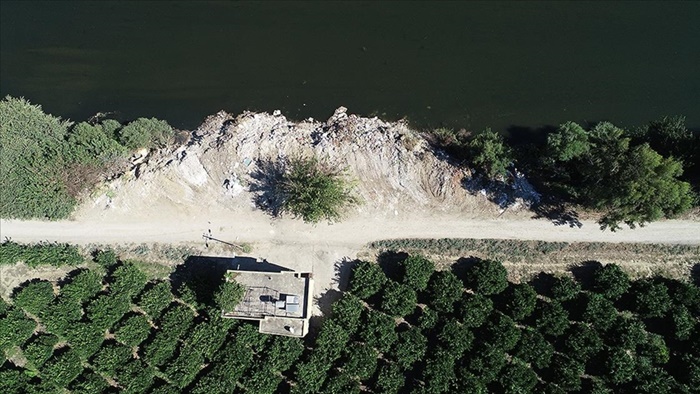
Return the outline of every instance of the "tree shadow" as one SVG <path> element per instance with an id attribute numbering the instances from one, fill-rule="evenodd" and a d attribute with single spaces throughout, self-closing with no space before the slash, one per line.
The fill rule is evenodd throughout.
<path id="1" fill-rule="evenodd" d="M 467 257 L 460 257 L 451 267 L 452 273 L 456 276 L 462 281 L 465 286 L 467 286 L 467 277 L 469 272 L 471 268 L 482 261 L 482 259 L 474 256 Z"/>
<path id="2" fill-rule="evenodd" d="M 541 272 L 536 275 L 528 282 L 535 290 L 539 295 L 551 296 L 551 290 L 553 286 L 556 281 L 556 277 L 549 273 Z"/>
<path id="3" fill-rule="evenodd" d="M 603 266 L 600 262 L 593 260 L 588 260 L 571 266 L 569 270 L 573 275 L 576 281 L 581 284 L 582 289 L 587 290 L 591 289 L 594 274 Z"/>
<path id="4" fill-rule="evenodd" d="M 399 282 L 403 279 L 404 273 L 404 269 L 401 263 L 409 257 L 409 254 L 405 252 L 388 251 L 384 251 L 377 256 L 377 262 L 387 277 L 392 280 Z"/>
<path id="5" fill-rule="evenodd" d="M 541 196 L 523 174 L 515 168 L 510 168 L 506 179 L 498 180 L 491 180 L 480 175 L 473 177 L 464 177 L 461 182 L 461 186 L 469 193 L 473 195 L 482 195 L 503 210 L 515 205 L 524 205 L 527 207 L 535 206 L 539 204 L 541 200 Z"/>
<path id="6" fill-rule="evenodd" d="M 544 202 L 534 206 L 533 210 L 535 214 L 531 219 L 538 219 L 545 218 L 550 221 L 556 226 L 568 226 L 571 228 L 581 228 L 583 225 L 579 218 L 579 214 L 575 210 L 570 208 L 566 203 L 560 202 Z"/>
<path id="7" fill-rule="evenodd" d="M 700 263 L 699 263 L 692 265 L 690 272 L 691 280 L 695 285 L 700 287 Z"/>
<path id="8" fill-rule="evenodd" d="M 248 190 L 254 194 L 253 201 L 256 207 L 262 210 L 275 218 L 280 215 L 282 206 L 284 201 L 283 197 L 279 190 L 279 186 L 283 178 L 287 163 L 281 160 L 275 161 L 268 159 L 259 159 L 256 164 L 256 168 L 250 175 L 252 179 Z"/>

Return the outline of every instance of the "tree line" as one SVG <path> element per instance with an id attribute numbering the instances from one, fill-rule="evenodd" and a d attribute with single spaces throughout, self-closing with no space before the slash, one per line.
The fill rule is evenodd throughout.
<path id="1" fill-rule="evenodd" d="M 221 318 L 221 310 L 235 305 L 242 295 L 240 286 L 222 279 L 218 285 L 149 280 L 133 261 L 120 261 L 111 250 L 94 253 L 92 268 L 78 268 L 59 281 L 31 280 L 14 290 L 10 300 L 0 302 L 0 349 L 4 358 L 0 368 L 0 390 L 4 393 L 46 393 L 65 389 L 77 393 L 210 393 L 229 392 L 252 393 L 413 393 L 492 392 L 692 393 L 700 384 L 700 288 L 693 283 L 656 277 L 633 280 L 615 264 L 596 265 L 583 277 L 540 275 L 528 282 L 512 283 L 500 262 L 465 258 L 448 270 L 437 271 L 431 261 L 419 255 L 383 255 L 380 262 L 355 261 L 348 285 L 318 328 L 302 339 L 260 334 L 255 323 Z M 204 298 L 202 288 L 210 289 Z"/>

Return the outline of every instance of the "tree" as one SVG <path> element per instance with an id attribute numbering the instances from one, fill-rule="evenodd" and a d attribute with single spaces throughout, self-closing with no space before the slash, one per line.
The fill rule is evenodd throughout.
<path id="1" fill-rule="evenodd" d="M 538 302 L 533 316 L 534 320 L 534 325 L 541 334 L 549 335 L 554 337 L 559 336 L 569 327 L 569 320 L 568 313 L 558 301 L 544 302 Z"/>
<path id="2" fill-rule="evenodd" d="M 611 301 L 598 294 L 592 293 L 587 295 L 584 297 L 583 317 L 582 315 L 583 321 L 591 323 L 596 329 L 603 331 L 607 330 L 612 324 L 617 317 L 618 313 Z"/>
<path id="3" fill-rule="evenodd" d="M 103 286 L 102 281 L 102 276 L 98 273 L 94 271 L 83 269 L 81 269 L 71 277 L 69 282 L 62 285 L 61 288 L 61 295 L 73 300 L 80 302 L 84 302 L 93 297 L 100 291 L 101 291 Z"/>
<path id="4" fill-rule="evenodd" d="M 382 293 L 381 308 L 384 312 L 393 316 L 405 316 L 414 311 L 417 303 L 417 297 L 416 293 L 413 289 L 406 285 L 389 280 L 384 288 Z"/>
<path id="5" fill-rule="evenodd" d="M 670 356 L 669 348 L 667 346 L 662 336 L 651 333 L 646 333 L 646 338 L 638 344 L 637 350 L 638 356 L 647 358 L 652 364 L 659 365 L 664 365 L 669 362 Z"/>
<path id="6" fill-rule="evenodd" d="M 131 315 L 121 322 L 115 331 L 115 336 L 117 340 L 128 346 L 139 346 L 149 335 L 151 328 L 148 318 L 144 315 Z"/>
<path id="7" fill-rule="evenodd" d="M 41 368 L 44 363 L 52 356 L 54 349 L 54 345 L 58 344 L 59 338 L 52 334 L 42 334 L 34 337 L 30 343 L 23 349 L 23 353 L 27 360 L 29 362 L 36 368 Z"/>
<path id="8" fill-rule="evenodd" d="M 547 135 L 547 148 L 551 156 L 560 161 L 568 161 L 574 158 L 580 157 L 588 153 L 591 148 L 591 144 L 589 140 L 588 133 L 581 126 L 574 122 L 566 122 L 558 127 L 557 132 Z"/>
<path id="9" fill-rule="evenodd" d="M 350 281 L 350 291 L 360 298 L 365 300 L 378 292 L 386 282 L 387 278 L 381 269 L 378 264 L 364 261 L 359 261 L 352 270 L 352 275 Z"/>
<path id="10" fill-rule="evenodd" d="M 554 348 L 552 344 L 545 339 L 539 332 L 527 329 L 522 331 L 520 339 L 514 351 L 514 355 L 526 363 L 530 363 L 537 368 L 542 369 L 550 365 L 551 358 L 554 352 Z"/>
<path id="11" fill-rule="evenodd" d="M 628 382 L 633 378 L 634 374 L 635 362 L 632 356 L 624 349 L 615 347 L 616 348 L 609 348 L 606 352 L 606 356 L 604 364 L 605 376 L 607 380 L 613 384 L 620 384 Z"/>
<path id="12" fill-rule="evenodd" d="M 323 324 L 321 330 L 316 339 L 313 357 L 316 357 L 325 364 L 330 364 L 338 358 L 351 335 L 343 327 L 333 320 L 326 320 Z M 386 319 L 391 320 L 392 325 L 391 329 L 393 333 L 393 319 L 379 312 L 373 311 L 367 313 L 367 329 L 363 330 L 361 334 L 365 334 L 364 338 L 368 344 L 373 345 L 381 343 L 384 338 L 391 335 L 384 335 L 386 328 Z"/>
<path id="13" fill-rule="evenodd" d="M 507 272 L 500 262 L 488 260 L 481 260 L 472 266 L 467 273 L 466 280 L 466 285 L 478 293 L 486 295 L 496 294 L 501 292 L 508 287 Z"/>
<path id="14" fill-rule="evenodd" d="M 593 290 L 612 300 L 616 300 L 627 291 L 630 286 L 630 281 L 628 276 L 617 264 L 608 264 L 596 270 L 593 277 Z"/>
<path id="15" fill-rule="evenodd" d="M 164 313 L 158 324 L 161 333 L 164 333 L 171 338 L 176 339 L 181 337 L 188 331 L 194 320 L 194 316 L 191 309 L 181 304 L 178 304 Z"/>
<path id="16" fill-rule="evenodd" d="M 99 327 L 104 329 L 108 328 L 121 319 L 124 314 L 129 311 L 130 307 L 129 299 L 119 294 L 102 294 L 88 305 L 87 310 L 87 317 Z"/>
<path id="17" fill-rule="evenodd" d="M 361 300 L 358 297 L 351 293 L 345 292 L 340 299 L 335 302 L 332 307 L 332 318 L 348 331 L 350 333 L 355 333 L 360 323 L 360 320 L 365 307 Z"/>
<path id="18" fill-rule="evenodd" d="M 71 393 L 80 394 L 87 394 L 100 393 L 107 389 L 109 385 L 103 377 L 91 370 L 85 369 L 69 386 Z"/>
<path id="19" fill-rule="evenodd" d="M 403 386 L 406 380 L 406 378 L 400 368 L 394 364 L 384 364 L 379 368 L 379 372 L 377 375 L 376 385 L 380 393 L 387 394 L 397 394 Z"/>
<path id="20" fill-rule="evenodd" d="M 418 318 L 418 323 L 420 328 L 424 330 L 429 330 L 433 328 L 437 323 L 439 319 L 438 313 L 427 306 L 425 306 L 420 309 L 420 314 Z"/>
<path id="21" fill-rule="evenodd" d="M 627 318 L 620 316 L 615 321 L 606 334 L 607 339 L 609 343 L 615 346 L 626 349 L 635 349 L 637 345 L 643 342 L 647 339 L 647 334 L 645 324 L 638 320 L 633 318 Z"/>
<path id="22" fill-rule="evenodd" d="M 165 373 L 178 388 L 182 389 L 191 383 L 204 364 L 204 357 L 192 347 L 180 347 L 179 353 L 174 359 L 170 361 L 165 369 Z M 275 373 L 270 373 L 269 376 L 275 376 Z M 265 373 L 269 371 L 264 368 Z"/>
<path id="23" fill-rule="evenodd" d="M 483 295 L 478 293 L 472 294 L 464 292 L 456 305 L 456 314 L 465 326 L 473 328 L 481 326 L 486 320 L 493 310 L 493 303 L 490 299 Z"/>
<path id="24" fill-rule="evenodd" d="M 124 126 L 119 132 L 119 142 L 130 150 L 134 150 L 142 148 L 164 147 L 170 140 L 174 133 L 172 128 L 167 122 L 153 118 L 139 118 Z"/>
<path id="25" fill-rule="evenodd" d="M 505 145 L 502 135 L 487 129 L 476 136 L 470 141 L 468 145 L 471 156 L 471 164 L 485 173 L 488 178 L 494 179 L 498 177 L 504 177 L 507 173 L 507 168 L 513 160 L 511 149 Z"/>
<path id="26" fill-rule="evenodd" d="M 670 323 L 667 327 L 672 331 L 672 337 L 681 341 L 689 339 L 697 324 L 696 319 L 688 310 L 688 309 L 682 306 L 675 306 L 669 311 Z"/>
<path id="27" fill-rule="evenodd" d="M 4 350 L 23 344 L 26 340 L 30 338 L 37 325 L 35 321 L 27 317 L 21 309 L 11 308 L 2 319 L 2 324 L 0 324 L 0 350 Z"/>
<path id="28" fill-rule="evenodd" d="M 578 295 L 581 290 L 581 287 L 579 283 L 570 277 L 566 276 L 562 276 L 556 278 L 551 289 L 551 294 L 554 299 L 561 301 L 566 301 L 574 299 Z"/>
<path id="29" fill-rule="evenodd" d="M 435 269 L 433 262 L 420 255 L 411 255 L 401 262 L 404 271 L 403 278 L 403 283 L 417 291 L 422 291 L 426 289 L 431 276 Z"/>
<path id="30" fill-rule="evenodd" d="M 423 376 L 422 378 L 425 383 L 425 388 L 428 393 L 442 393 L 449 392 L 453 387 L 457 381 L 457 377 L 455 373 L 455 358 L 446 350 L 438 347 L 434 354 L 429 357 L 423 370 Z"/>
<path id="31" fill-rule="evenodd" d="M 214 297 L 217 307 L 226 312 L 232 312 L 241 301 L 246 292 L 246 288 L 238 283 L 234 280 L 225 280 L 219 287 Z"/>
<path id="32" fill-rule="evenodd" d="M 13 295 L 15 305 L 36 316 L 43 316 L 47 306 L 55 297 L 52 284 L 45 280 L 43 280 L 30 282 Z"/>
<path id="33" fill-rule="evenodd" d="M 131 359 L 133 358 L 132 349 L 120 344 L 112 343 L 103 345 L 92 359 L 91 363 L 94 365 L 96 371 L 113 378 L 116 376 L 118 370 Z"/>
<path id="34" fill-rule="evenodd" d="M 82 372 L 83 367 L 77 354 L 69 349 L 57 353 L 49 360 L 46 363 L 41 371 L 43 379 L 51 383 L 58 388 L 65 387 Z"/>
<path id="35" fill-rule="evenodd" d="M 636 280 L 631 289 L 633 310 L 643 317 L 661 317 L 666 311 L 670 309 L 672 302 L 666 286 L 662 283 L 649 279 Z"/>
<path id="36" fill-rule="evenodd" d="M 436 310 L 440 312 L 451 312 L 453 308 L 453 304 L 460 299 L 463 293 L 463 288 L 462 283 L 451 271 L 435 271 L 431 277 L 427 290 L 429 294 L 429 304 Z"/>
<path id="37" fill-rule="evenodd" d="M 564 346 L 565 352 L 569 357 L 582 363 L 586 362 L 603 348 L 603 341 L 593 329 L 584 324 L 576 324 L 571 326 L 571 327 L 564 336 Z"/>
<path id="38" fill-rule="evenodd" d="M 502 311 L 514 319 L 518 321 L 522 320 L 531 315 L 535 308 L 537 298 L 537 294 L 533 288 L 527 284 L 513 284 L 501 295 L 501 301 Z"/>
<path id="39" fill-rule="evenodd" d="M 393 318 L 380 312 L 372 310 L 367 310 L 366 315 L 365 324 L 363 328 L 360 332 L 360 337 L 368 344 L 382 353 L 388 351 L 393 344 L 397 341 L 398 337 L 397 333 L 395 331 L 395 322 Z M 336 343 L 334 346 L 338 346 Z"/>
<path id="40" fill-rule="evenodd" d="M 397 365 L 404 369 L 409 369 L 416 362 L 423 359 L 428 347 L 428 339 L 423 335 L 419 329 L 414 328 L 398 333 L 398 339 L 393 348 L 391 353 L 396 361 Z"/>
<path id="41" fill-rule="evenodd" d="M 104 340 L 105 333 L 104 329 L 91 322 L 84 322 L 80 321 L 72 324 L 70 329 L 66 331 L 65 335 L 72 348 L 81 360 L 86 360 L 97 352 Z"/>
<path id="42" fill-rule="evenodd" d="M 581 385 L 581 376 L 584 372 L 585 368 L 583 364 L 575 360 L 560 354 L 555 354 L 551 364 L 551 381 L 556 384 L 561 388 L 567 391 L 575 391 L 580 389 Z"/>
<path id="43" fill-rule="evenodd" d="M 316 223 L 324 219 L 333 222 L 341 219 L 343 211 L 352 206 L 359 204 L 360 200 L 353 194 L 352 183 L 346 180 L 342 170 L 335 169 L 328 165 L 320 163 L 316 158 L 296 158 L 291 159 L 277 187 L 277 192 L 281 199 L 281 212 L 287 212 L 296 217 L 301 217 L 305 222 Z"/>
<path id="44" fill-rule="evenodd" d="M 373 375 L 377 367 L 378 354 L 376 350 L 367 344 L 353 343 L 346 348 L 346 361 L 343 365 L 343 371 L 351 376 L 356 377 L 360 380 L 365 380 Z"/>
<path id="45" fill-rule="evenodd" d="M 499 381 L 503 393 L 527 393 L 533 390 L 538 381 L 537 376 L 528 366 L 520 362 L 516 359 L 513 359 L 510 363 L 506 364 L 501 373 Z"/>
<path id="46" fill-rule="evenodd" d="M 479 336 L 493 347 L 502 349 L 503 351 L 507 351 L 513 349 L 517 343 L 520 336 L 520 331 L 511 318 L 499 312 L 494 312 L 481 330 L 483 336 Z"/>
<path id="47" fill-rule="evenodd" d="M 162 311 L 172 302 L 173 298 L 170 285 L 168 282 L 158 282 L 150 288 L 144 291 L 141 295 L 138 304 L 152 319 L 157 319 Z"/>
<path id="48" fill-rule="evenodd" d="M 500 376 L 500 372 L 506 363 L 506 355 L 500 347 L 495 346 L 491 346 L 491 343 L 480 343 L 476 348 L 469 352 L 465 356 L 466 365 L 473 374 L 480 377 L 481 381 L 486 384 L 496 380 Z"/>
<path id="49" fill-rule="evenodd" d="M 474 334 L 466 327 L 462 325 L 454 319 L 450 319 L 443 322 L 440 327 L 437 336 L 440 345 L 457 359 L 461 357 L 464 352 L 471 348 L 474 338 Z"/>
<path id="50" fill-rule="evenodd" d="M 131 299 L 143 289 L 146 283 L 147 279 L 146 275 L 135 265 L 131 262 L 125 262 L 117 266 L 114 270 L 109 279 L 110 283 L 110 290 L 112 294 Z"/>

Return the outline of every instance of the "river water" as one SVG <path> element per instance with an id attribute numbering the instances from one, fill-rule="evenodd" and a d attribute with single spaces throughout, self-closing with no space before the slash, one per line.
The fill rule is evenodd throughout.
<path id="1" fill-rule="evenodd" d="M 479 130 L 489 126 L 502 132 L 512 126 L 535 127 L 569 120 L 591 122 L 605 119 L 630 127 L 662 115 L 683 114 L 691 127 L 700 126 L 700 2 L 382 2 L 121 2 L 1 2 L 0 9 L 0 94 L 26 97 L 54 114 L 80 121 L 100 111 L 113 111 L 124 120 L 146 115 L 163 118 L 179 128 L 193 128 L 207 115 L 222 110 L 237 113 L 244 110 L 281 111 L 291 119 L 328 118 L 337 106 L 347 106 L 351 113 L 394 119 L 405 117 L 421 128 L 442 126 Z"/>

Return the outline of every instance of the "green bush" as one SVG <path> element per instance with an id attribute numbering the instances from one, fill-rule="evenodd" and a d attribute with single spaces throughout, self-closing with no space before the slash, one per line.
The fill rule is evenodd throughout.
<path id="1" fill-rule="evenodd" d="M 115 377 L 118 369 L 120 368 L 131 359 L 133 358 L 132 351 L 129 347 L 124 346 L 120 344 L 115 344 L 113 343 L 102 346 L 92 359 L 91 362 L 97 372 L 99 372 L 113 378 Z"/>
<path id="2" fill-rule="evenodd" d="M 466 282 L 467 286 L 474 290 L 475 292 L 487 295 L 496 294 L 501 292 L 507 288 L 508 283 L 507 276 L 507 272 L 500 262 L 488 260 L 480 260 L 467 271 Z"/>
<path id="3" fill-rule="evenodd" d="M 6 350 L 14 346 L 20 345 L 30 338 L 37 325 L 35 321 L 27 317 L 21 309 L 11 308 L 2 319 L 0 326 L 0 350 Z"/>
<path id="4" fill-rule="evenodd" d="M 435 265 L 431 261 L 424 257 L 419 255 L 411 255 L 400 263 L 403 268 L 403 283 L 418 291 L 422 291 L 426 289 L 430 278 L 435 269 Z"/>
<path id="5" fill-rule="evenodd" d="M 70 349 L 69 350 L 60 352 L 52 357 L 44 366 L 41 371 L 43 381 L 51 382 L 56 388 L 61 388 L 65 387 L 82 372 L 83 367 L 77 354 Z"/>
<path id="6" fill-rule="evenodd" d="M 512 155 L 512 150 L 505 144 L 502 136 L 490 129 L 486 129 L 473 138 L 468 144 L 471 157 L 470 163 L 484 173 L 487 177 L 492 179 L 507 176 L 507 168 L 513 160 Z"/>
<path id="7" fill-rule="evenodd" d="M 364 261 L 360 261 L 353 269 L 349 285 L 349 290 L 358 297 L 365 300 L 378 292 L 382 287 L 386 283 L 387 279 L 384 273 L 378 264 Z"/>
<path id="8" fill-rule="evenodd" d="M 44 265 L 59 266 L 82 264 L 84 260 L 77 247 L 63 243 L 56 243 L 42 242 L 34 244 L 19 244 L 5 239 L 0 245 L 0 265 L 12 265 L 21 261 L 31 267 L 36 267 Z"/>
<path id="9" fill-rule="evenodd" d="M 418 361 L 423 359 L 428 347 L 428 339 L 423 335 L 419 329 L 414 328 L 398 333 L 398 339 L 392 350 L 393 355 L 397 365 L 406 370 L 410 369 L 412 365 Z"/>
<path id="10" fill-rule="evenodd" d="M 324 219 L 332 222 L 340 220 L 344 211 L 351 206 L 359 204 L 359 200 L 352 192 L 352 185 L 343 177 L 343 172 L 322 164 L 315 158 L 297 158 L 291 160 L 278 185 L 278 192 L 281 197 L 281 211 L 289 213 L 296 217 L 302 218 L 305 222 L 316 223 Z"/>
<path id="11" fill-rule="evenodd" d="M 334 303 L 332 309 L 332 318 L 348 331 L 350 333 L 355 333 L 360 323 L 361 315 L 365 308 L 362 302 L 358 297 L 351 293 L 344 293 L 341 298 Z"/>
<path id="12" fill-rule="evenodd" d="M 50 334 L 40 334 L 32 339 L 27 346 L 23 349 L 23 353 L 29 363 L 30 363 L 36 368 L 41 368 L 44 363 L 52 356 L 54 350 L 54 346 L 58 343 L 59 339 L 56 335 Z"/>
<path id="13" fill-rule="evenodd" d="M 68 282 L 62 285 L 61 290 L 61 295 L 69 299 L 79 302 L 84 302 L 92 298 L 103 289 L 102 276 L 98 273 L 94 271 L 83 269 L 72 275 Z"/>
<path id="14" fill-rule="evenodd" d="M 173 296 L 171 290 L 171 286 L 169 282 L 157 282 L 150 288 L 142 292 L 138 304 L 152 319 L 157 319 L 163 310 L 168 307 L 173 300 Z"/>
<path id="15" fill-rule="evenodd" d="M 230 312 L 234 311 L 236 306 L 241 302 L 246 291 L 246 288 L 234 281 L 224 281 L 219 287 L 214 297 L 217 305 L 220 309 L 226 312 Z"/>
<path id="16" fill-rule="evenodd" d="M 389 280 L 385 286 L 382 293 L 381 309 L 386 313 L 393 316 L 405 316 L 414 311 L 417 301 L 417 296 L 415 291 L 406 285 Z"/>
<path id="17" fill-rule="evenodd" d="M 429 305 L 439 312 L 449 312 L 453 310 L 453 304 L 461 298 L 463 293 L 463 288 L 462 283 L 452 272 L 446 271 L 436 271 L 431 277 L 427 291 L 429 295 Z"/>
<path id="18" fill-rule="evenodd" d="M 366 313 L 366 323 L 360 333 L 360 337 L 368 344 L 376 349 L 380 352 L 386 352 L 397 341 L 398 336 L 395 330 L 396 323 L 392 317 L 380 312 L 372 310 L 368 310 Z"/>
<path id="19" fill-rule="evenodd" d="M 373 375 L 377 367 L 378 354 L 376 350 L 366 344 L 356 343 L 351 343 L 346 349 L 346 354 L 347 360 L 344 365 L 344 372 L 351 376 L 356 377 L 360 380 L 365 380 Z"/>
<path id="20" fill-rule="evenodd" d="M 30 282 L 15 293 L 13 297 L 15 305 L 36 316 L 43 316 L 49 303 L 53 301 L 55 296 L 54 293 L 53 286 L 50 282 L 43 280 L 40 281 Z"/>
<path id="21" fill-rule="evenodd" d="M 596 270 L 593 277 L 593 290 L 612 300 L 616 300 L 627 291 L 630 285 L 630 281 L 628 276 L 620 267 L 615 264 L 608 264 Z"/>
<path id="22" fill-rule="evenodd" d="M 118 325 L 114 333 L 117 340 L 128 346 L 139 346 L 149 335 L 151 327 L 147 317 L 143 315 L 132 315 Z"/>
<path id="23" fill-rule="evenodd" d="M 456 305 L 456 311 L 457 315 L 463 324 L 468 327 L 479 327 L 484 323 L 493 310 L 493 302 L 485 296 L 477 293 L 473 294 L 468 293 L 464 293 Z"/>
<path id="24" fill-rule="evenodd" d="M 118 132 L 120 143 L 129 149 L 134 150 L 142 148 L 151 148 L 162 147 L 168 144 L 173 136 L 174 132 L 171 126 L 165 121 L 152 118 L 138 118 L 138 119 L 126 125 Z"/>
<path id="25" fill-rule="evenodd" d="M 533 288 L 527 284 L 514 284 L 509 287 L 507 291 L 503 293 L 501 303 L 502 311 L 514 319 L 520 321 L 531 315 L 536 306 L 537 294 Z"/>
<path id="26" fill-rule="evenodd" d="M 137 266 L 130 262 L 125 262 L 116 267 L 108 279 L 111 293 L 128 299 L 131 299 L 143 289 L 147 280 L 146 276 Z"/>

